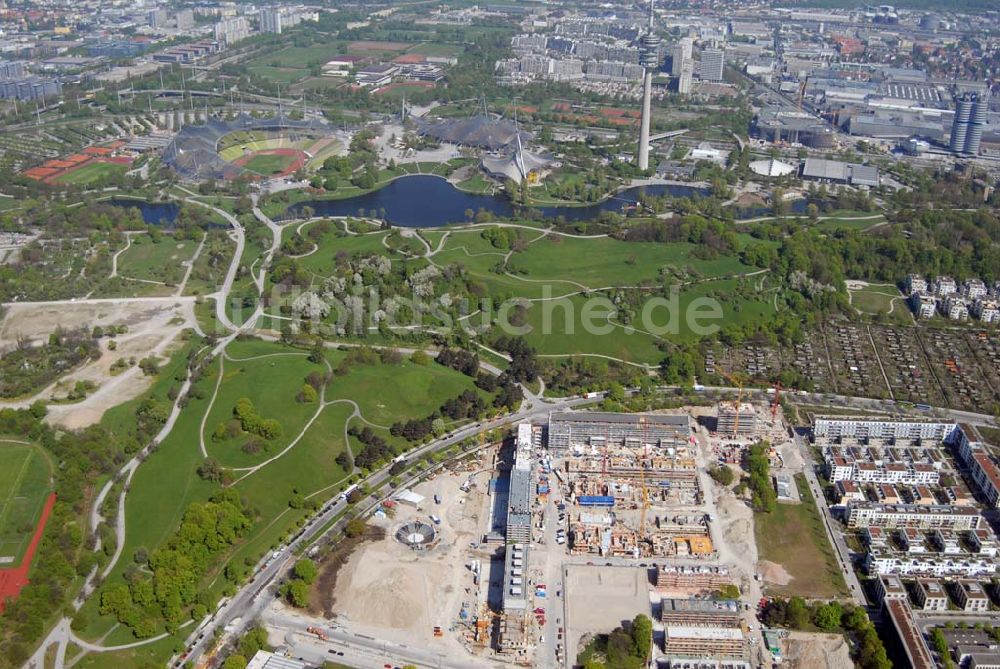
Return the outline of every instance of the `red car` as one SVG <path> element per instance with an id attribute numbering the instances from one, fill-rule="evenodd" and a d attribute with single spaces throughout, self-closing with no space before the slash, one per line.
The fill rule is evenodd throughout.
<path id="1" fill-rule="evenodd" d="M 541 615 L 545 613 L 545 609 L 540 607 L 534 610 L 534 613 L 537 614 Z"/>

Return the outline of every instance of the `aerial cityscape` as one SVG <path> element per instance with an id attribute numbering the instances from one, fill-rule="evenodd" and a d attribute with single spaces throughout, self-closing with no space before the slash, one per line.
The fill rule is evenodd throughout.
<path id="1" fill-rule="evenodd" d="M 0 669 L 907 669 L 1000 669 L 1000 1 L 906 0 L 876 6 L 856 0 L 322 0 L 0 0 Z"/>

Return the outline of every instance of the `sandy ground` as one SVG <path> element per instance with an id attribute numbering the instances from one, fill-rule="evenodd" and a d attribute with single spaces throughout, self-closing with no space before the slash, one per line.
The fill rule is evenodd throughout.
<path id="1" fill-rule="evenodd" d="M 854 665 L 850 657 L 848 644 L 841 635 L 831 634 L 817 634 L 798 632 L 791 632 L 789 637 L 785 641 L 786 649 L 784 666 L 794 669 L 852 669 Z"/>
<path id="2" fill-rule="evenodd" d="M 463 472 L 454 474 L 443 473 L 413 489 L 426 498 L 419 509 L 399 504 L 393 518 L 373 519 L 371 523 L 383 527 L 387 533 L 385 540 L 365 544 L 352 555 L 339 574 L 334 592 L 338 620 L 344 625 L 405 643 L 409 642 L 447 649 L 457 654 L 465 652 L 458 634 L 447 631 L 457 618 L 463 602 L 475 603 L 477 596 L 472 574 L 468 567 L 470 556 L 469 544 L 481 538 L 488 511 L 488 472 L 476 476 L 477 485 L 465 494 L 458 488 L 469 475 Z M 439 515 L 439 544 L 426 552 L 413 551 L 396 541 L 394 533 L 402 524 L 415 519 L 430 523 L 429 514 Z M 435 638 L 432 631 L 437 625 L 445 631 L 444 637 Z M 443 504 L 436 505 L 433 500 L 434 493 L 440 495 Z"/>
<path id="3" fill-rule="evenodd" d="M 165 360 L 179 343 L 178 334 L 195 322 L 193 298 L 179 298 L 175 301 L 154 302 L 138 300 L 113 303 L 60 303 L 49 306 L 11 304 L 0 326 L 0 351 L 14 345 L 20 337 L 35 340 L 47 338 L 58 326 L 67 329 L 83 327 L 91 329 L 95 326 L 127 325 L 128 332 L 115 338 L 117 350 L 109 351 L 107 338 L 101 339 L 101 357 L 75 370 L 32 397 L 12 402 L 3 402 L 0 406 L 20 407 L 30 405 L 34 400 L 64 397 L 78 380 L 90 381 L 98 387 L 83 401 L 71 404 L 51 404 L 49 410 L 48 421 L 69 428 L 80 428 L 97 422 L 107 409 L 137 397 L 153 382 L 135 366 L 112 377 L 110 370 L 113 363 L 121 358 L 138 360 L 151 355 Z"/>
<path id="4" fill-rule="evenodd" d="M 652 615 L 650 600 L 651 586 L 646 568 L 612 568 L 601 565 L 575 565 L 567 567 L 567 578 L 565 584 L 565 592 L 567 599 L 567 620 L 566 649 L 568 658 L 576 658 L 579 651 L 594 635 L 607 633 L 641 613 Z"/>

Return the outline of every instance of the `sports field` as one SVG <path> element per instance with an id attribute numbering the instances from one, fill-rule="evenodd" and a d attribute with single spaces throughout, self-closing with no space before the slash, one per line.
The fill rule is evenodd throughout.
<path id="1" fill-rule="evenodd" d="M 297 149 L 284 148 L 268 149 L 253 153 L 233 161 L 235 165 L 264 176 L 283 175 L 289 174 L 304 166 L 308 160 L 305 153 Z"/>
<path id="2" fill-rule="evenodd" d="M 92 161 L 79 168 L 74 169 L 56 177 L 54 181 L 59 184 L 84 186 L 93 184 L 104 179 L 124 174 L 128 169 L 128 165 L 98 161 Z"/>
<path id="3" fill-rule="evenodd" d="M 12 567 L 18 564 L 36 525 L 50 487 L 51 470 L 48 459 L 39 447 L 0 439 L 0 568 Z"/>

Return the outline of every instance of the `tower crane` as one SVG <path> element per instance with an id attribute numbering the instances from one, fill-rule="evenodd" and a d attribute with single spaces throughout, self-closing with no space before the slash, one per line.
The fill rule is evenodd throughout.
<path id="1" fill-rule="evenodd" d="M 774 388 L 774 395 L 771 407 L 771 419 L 773 423 L 776 418 L 777 410 L 779 406 L 780 393 L 782 389 L 782 385 L 780 381 L 776 381 Z"/>

